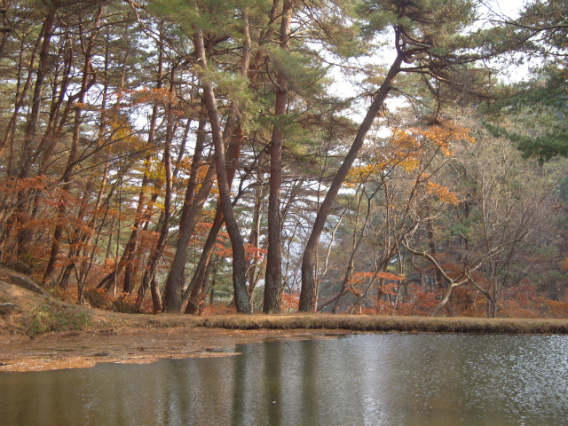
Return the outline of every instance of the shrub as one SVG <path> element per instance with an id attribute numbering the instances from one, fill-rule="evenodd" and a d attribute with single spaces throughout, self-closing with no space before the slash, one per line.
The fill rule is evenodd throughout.
<path id="1" fill-rule="evenodd" d="M 138 305 L 137 296 L 133 294 L 125 293 L 121 293 L 116 297 L 112 297 L 107 294 L 106 290 L 102 289 L 91 288 L 84 291 L 83 295 L 85 299 L 92 307 L 124 313 L 142 313 L 142 311 Z"/>
<path id="2" fill-rule="evenodd" d="M 114 308 L 117 312 L 126 313 L 142 313 L 137 301 L 137 296 L 132 294 L 126 293 L 122 293 L 112 300 L 112 304 Z"/>
<path id="3" fill-rule="evenodd" d="M 83 294 L 84 299 L 93 307 L 96 308 L 108 310 L 112 310 L 113 308 L 112 300 L 107 294 L 106 290 L 102 289 L 92 288 L 84 291 Z"/>
<path id="4" fill-rule="evenodd" d="M 83 312 L 78 314 L 68 312 L 55 306 L 45 304 L 29 311 L 27 320 L 28 330 L 30 334 L 35 335 L 51 331 L 61 331 L 82 330 L 89 322 L 89 317 L 87 313 Z"/>

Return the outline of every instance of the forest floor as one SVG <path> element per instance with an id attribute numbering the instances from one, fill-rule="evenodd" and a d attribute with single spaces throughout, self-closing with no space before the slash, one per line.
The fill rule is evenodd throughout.
<path id="1" fill-rule="evenodd" d="M 550 319 L 514 319 L 401 317 L 370 315 L 329 315 L 325 314 L 235 315 L 197 316 L 167 314 L 152 315 L 119 313 L 66 303 L 44 294 L 33 292 L 11 283 L 14 272 L 0 267 L 0 371 L 34 371 L 67 368 L 90 367 L 99 362 L 146 363 L 162 358 L 230 356 L 237 344 L 279 339 L 304 339 L 329 338 L 350 333 L 373 332 L 405 332 L 544 333 L 568 334 L 568 320 Z"/>

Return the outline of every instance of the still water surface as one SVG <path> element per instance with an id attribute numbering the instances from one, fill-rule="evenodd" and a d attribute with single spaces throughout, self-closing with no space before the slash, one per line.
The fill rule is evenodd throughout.
<path id="1" fill-rule="evenodd" d="M 222 358 L 166 360 L 147 365 L 100 364 L 91 369 L 25 373 L 0 373 L 0 426 L 87 426 L 92 425 L 127 426 L 161 425 L 180 426 L 268 426 L 283 425 L 306 426 L 423 426 L 559 426 L 568 425 L 568 336 L 439 335 L 371 334 L 327 340 L 276 342 L 236 346 L 241 355 Z"/>

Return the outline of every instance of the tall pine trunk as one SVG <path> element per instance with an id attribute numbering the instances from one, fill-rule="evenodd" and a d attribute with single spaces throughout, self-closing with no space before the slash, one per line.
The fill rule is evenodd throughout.
<path id="1" fill-rule="evenodd" d="M 269 184 L 270 188 L 268 212 L 268 247 L 263 310 L 265 314 L 280 313 L 282 287 L 282 268 L 281 217 L 280 206 L 282 171 L 281 158 L 282 154 L 284 118 L 286 113 L 288 98 L 288 83 L 287 78 L 283 72 L 279 72 L 277 84 L 273 131 L 270 148 L 270 177 Z M 289 50 L 289 41 L 291 28 L 292 6 L 290 0 L 284 0 L 281 20 L 280 41 L 280 49 Z"/>

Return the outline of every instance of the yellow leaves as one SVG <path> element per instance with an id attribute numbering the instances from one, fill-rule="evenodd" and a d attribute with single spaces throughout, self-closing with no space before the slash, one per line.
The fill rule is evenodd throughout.
<path id="1" fill-rule="evenodd" d="M 441 122 L 440 124 L 428 127 L 424 129 L 410 128 L 393 133 L 395 142 L 402 146 L 416 150 L 425 149 L 428 144 L 432 144 L 440 149 L 444 156 L 449 157 L 453 154 L 450 148 L 451 142 L 458 141 L 463 141 L 474 142 L 474 138 L 470 136 L 470 129 L 461 126 L 452 122 Z"/>
<path id="2" fill-rule="evenodd" d="M 408 157 L 404 159 L 398 164 L 406 171 L 411 172 L 415 170 L 419 167 L 420 163 L 420 161 L 416 158 L 410 157 Z"/>
<path id="3" fill-rule="evenodd" d="M 105 123 L 109 132 L 112 143 L 108 143 L 108 141 L 104 141 L 106 145 L 106 150 L 114 154 L 120 155 L 125 153 L 143 150 L 147 145 L 146 140 L 141 137 L 137 132 L 134 127 L 125 116 L 118 114 L 109 114 Z"/>
<path id="4" fill-rule="evenodd" d="M 381 164 L 369 164 L 357 167 L 353 167 L 350 169 L 346 178 L 346 182 L 347 186 L 354 186 L 358 183 L 365 182 L 371 175 L 379 173 L 384 170 L 384 166 L 381 162 Z"/>
<path id="5" fill-rule="evenodd" d="M 441 201 L 447 204 L 458 205 L 459 201 L 457 195 L 450 191 L 449 187 L 444 187 L 433 182 L 429 181 L 427 182 L 426 191 L 427 193 L 435 196 Z"/>
<path id="6" fill-rule="evenodd" d="M 364 182 L 372 175 L 380 173 L 393 167 L 399 166 L 409 172 L 414 170 L 419 166 L 420 148 L 419 142 L 409 133 L 398 128 L 394 128 L 392 137 L 390 143 L 385 146 L 379 148 L 372 152 L 367 164 L 355 167 L 352 167 L 346 179 L 347 184 L 353 185 Z"/>
<path id="7" fill-rule="evenodd" d="M 464 141 L 473 142 L 469 129 L 452 122 L 444 122 L 425 128 L 402 128 L 396 127 L 392 129 L 392 135 L 388 143 L 375 149 L 365 163 L 352 168 L 347 177 L 346 183 L 351 186 L 365 182 L 370 176 L 398 166 L 409 173 L 417 170 L 425 159 L 425 155 L 438 152 L 447 157 L 452 157 L 451 143 L 457 141 Z"/>
<path id="8" fill-rule="evenodd" d="M 444 122 L 439 125 L 428 127 L 425 131 L 421 131 L 422 136 L 432 142 L 439 147 L 444 156 L 449 157 L 453 154 L 450 149 L 450 143 L 454 141 L 461 141 L 474 142 L 474 138 L 470 134 L 470 129 L 458 125 L 452 122 Z"/>
<path id="9" fill-rule="evenodd" d="M 413 151 L 419 150 L 422 146 L 422 145 L 417 135 L 419 133 L 416 129 L 410 128 L 411 129 L 393 128 L 393 135 L 391 139 L 391 144 L 395 147 L 399 154 L 403 153 L 407 155 Z"/>
<path id="10" fill-rule="evenodd" d="M 391 140 L 391 154 L 390 152 L 391 161 L 394 165 L 398 165 L 408 172 L 412 172 L 418 168 L 420 164 L 420 160 L 423 150 L 419 139 L 411 132 L 396 127 L 393 132 L 393 136 Z"/>

